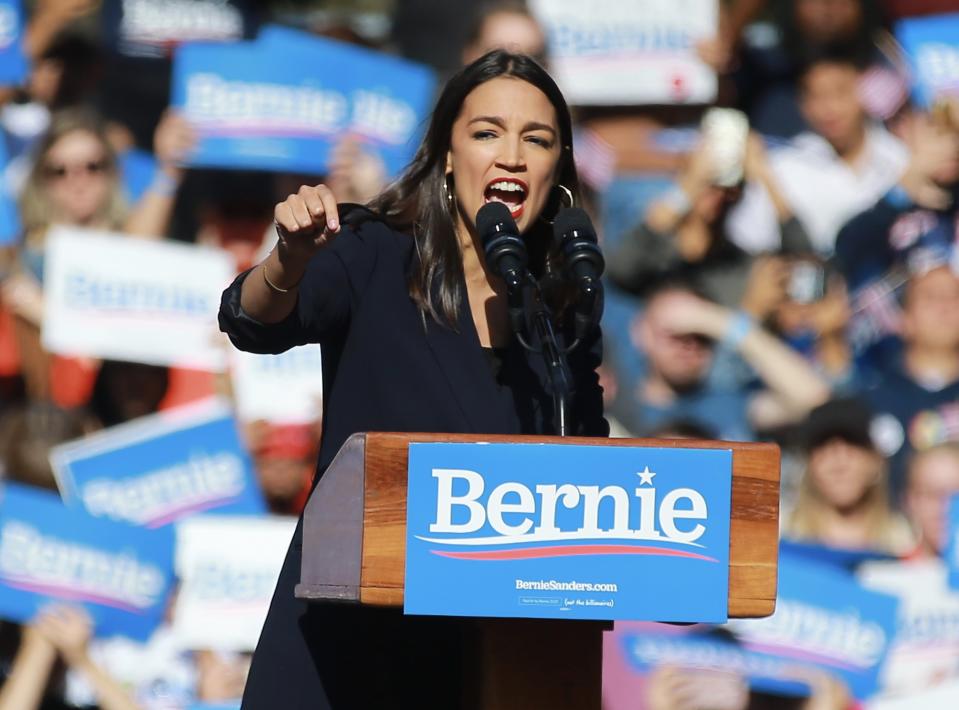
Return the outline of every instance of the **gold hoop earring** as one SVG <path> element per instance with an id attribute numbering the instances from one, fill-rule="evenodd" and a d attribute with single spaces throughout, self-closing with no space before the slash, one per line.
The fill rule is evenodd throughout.
<path id="1" fill-rule="evenodd" d="M 450 175 L 448 173 L 444 178 L 442 187 L 447 206 L 451 213 L 455 213 L 455 193 L 450 189 L 449 180 Z"/>
<path id="2" fill-rule="evenodd" d="M 559 190 L 560 194 L 559 202 L 566 208 L 571 208 L 575 206 L 575 202 L 573 194 L 569 188 L 561 184 L 558 184 L 554 187 Z"/>

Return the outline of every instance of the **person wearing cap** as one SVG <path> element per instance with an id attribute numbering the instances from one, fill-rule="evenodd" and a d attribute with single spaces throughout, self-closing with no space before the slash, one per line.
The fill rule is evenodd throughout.
<path id="1" fill-rule="evenodd" d="M 834 399 L 814 409 L 801 428 L 804 451 L 808 458 L 794 506 L 786 518 L 782 536 L 796 541 L 816 543 L 835 548 L 901 554 L 911 547 L 913 537 L 907 521 L 890 507 L 888 491 L 888 475 L 885 460 L 874 434 L 873 415 L 865 403 L 856 399 Z"/>
<path id="2" fill-rule="evenodd" d="M 700 297 L 689 285 L 676 281 L 662 283 L 647 298 L 646 307 L 632 335 L 647 364 L 645 376 L 631 393 L 621 396 L 612 408 L 629 430 L 637 432 L 649 431 L 680 419 L 694 423 L 716 433 L 718 438 L 729 440 L 754 440 L 756 431 L 800 419 L 811 409 L 829 397 L 829 386 L 798 354 L 764 329 L 744 312 L 734 311 Z M 739 355 L 758 376 L 761 386 L 750 392 L 737 385 L 713 382 L 710 376 L 719 349 Z"/>

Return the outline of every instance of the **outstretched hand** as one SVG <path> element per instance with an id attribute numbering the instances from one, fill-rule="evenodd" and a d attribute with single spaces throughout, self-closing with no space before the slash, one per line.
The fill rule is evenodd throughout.
<path id="1" fill-rule="evenodd" d="M 319 249 L 327 245 L 340 230 L 337 201 L 332 192 L 326 185 L 321 184 L 314 186 L 301 186 L 298 191 L 276 205 L 274 211 L 274 218 L 279 240 L 278 248 L 280 257 L 305 261 Z"/>

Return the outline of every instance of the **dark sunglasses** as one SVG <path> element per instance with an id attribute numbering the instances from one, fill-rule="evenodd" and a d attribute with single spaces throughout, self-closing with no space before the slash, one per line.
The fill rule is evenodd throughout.
<path id="1" fill-rule="evenodd" d="M 51 164 L 44 166 L 43 171 L 44 177 L 49 180 L 61 180 L 71 173 L 81 172 L 90 176 L 104 173 L 108 171 L 110 166 L 106 158 L 98 161 L 89 161 L 72 165 L 56 164 Z"/>

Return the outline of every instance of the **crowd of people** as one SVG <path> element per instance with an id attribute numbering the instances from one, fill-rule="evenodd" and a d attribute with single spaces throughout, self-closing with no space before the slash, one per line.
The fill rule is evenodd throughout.
<path id="1" fill-rule="evenodd" d="M 578 165 L 608 264 L 602 376 L 606 414 L 614 435 L 775 441 L 783 446 L 781 533 L 786 540 L 878 555 L 888 563 L 945 566 L 947 504 L 959 491 L 959 176 L 959 97 L 942 96 L 928 110 L 910 100 L 910 76 L 890 30 L 895 19 L 956 10 L 949 1 L 731 0 L 720 3 L 719 33 L 695 49 L 719 76 L 716 106 L 580 107 L 575 115 Z M 24 46 L 32 67 L 23 86 L 0 87 L 0 129 L 7 159 L 2 178 L 17 204 L 21 233 L 0 252 L 0 463 L 4 479 L 57 490 L 47 454 L 54 445 L 230 389 L 226 378 L 192 370 L 47 353 L 42 340 L 45 241 L 51 227 L 63 225 L 121 232 L 133 239 L 176 240 L 217 247 L 233 255 L 238 273 L 256 263 L 273 245 L 273 205 L 302 184 L 326 183 L 339 202 L 368 203 L 390 179 L 376 153 L 350 135 L 338 140 L 325 176 L 189 169 L 183 165 L 198 137 L 184 117 L 169 107 L 170 44 L 150 56 L 106 27 L 123 3 L 36 0 L 28 17 Z M 95 639 L 82 609 L 52 605 L 31 624 L 0 626 L 0 710 L 47 707 L 184 708 L 193 702 L 238 701 L 250 658 L 209 649 L 183 652 L 160 630 L 146 648 L 132 651 L 128 642 Z M 371 32 L 347 12 L 285 14 L 318 34 L 431 63 L 440 77 L 500 46 L 550 65 L 547 34 L 524 1 L 502 0 L 476 7 L 470 2 L 449 3 L 449 30 L 434 42 L 421 41 L 436 21 L 428 2 L 397 3 L 392 10 L 392 32 Z M 246 421 L 240 424 L 271 514 L 298 515 L 308 495 L 322 426 Z M 635 707 L 690 709 L 683 689 L 696 682 L 671 670 L 653 676 Z M 232 40 L 249 38 L 269 13 L 254 2 L 195 2 L 234 17 Z M 920 691 L 932 680 L 959 679 L 959 636 L 952 660 L 888 685 L 900 694 Z M 805 706 L 810 710 L 849 708 L 850 697 L 834 684 L 819 683 Z M 741 150 L 731 158 L 707 125 L 715 119 L 742 128 Z M 725 707 L 748 707 L 750 694 L 737 692 Z"/>

